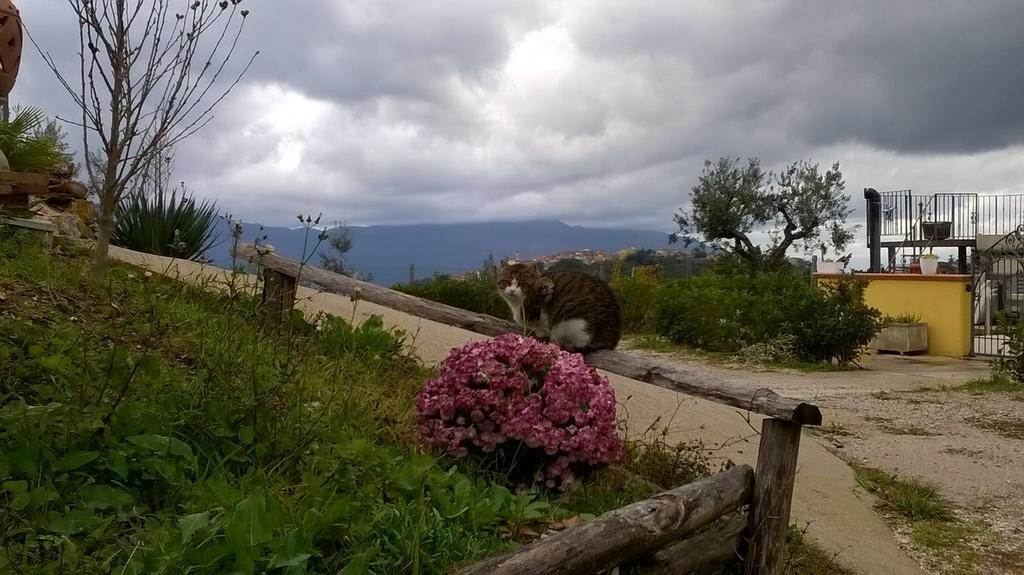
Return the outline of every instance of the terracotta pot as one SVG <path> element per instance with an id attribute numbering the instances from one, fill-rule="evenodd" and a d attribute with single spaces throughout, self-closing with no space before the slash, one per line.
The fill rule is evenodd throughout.
<path id="1" fill-rule="evenodd" d="M 22 23 L 19 11 L 11 0 L 0 0 L 0 97 L 8 96 L 15 84 L 20 66 L 23 42 L 23 34 Z"/>

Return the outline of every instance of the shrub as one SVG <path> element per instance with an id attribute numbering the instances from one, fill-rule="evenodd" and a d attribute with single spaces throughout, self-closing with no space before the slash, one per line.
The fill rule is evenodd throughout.
<path id="1" fill-rule="evenodd" d="M 843 363 L 852 361 L 880 328 L 880 313 L 864 303 L 864 284 L 856 280 L 844 278 L 833 284 L 820 287 L 813 286 L 806 274 L 782 273 L 756 276 L 707 274 L 698 277 L 670 282 L 659 291 L 652 313 L 655 332 L 674 342 L 708 350 L 732 353 L 759 344 L 769 344 L 784 336 L 796 338 L 794 350 L 803 360 L 826 361 L 834 358 Z"/>
<path id="2" fill-rule="evenodd" d="M 651 333 L 653 329 L 653 319 L 651 303 L 656 299 L 661 282 L 661 275 L 659 266 L 636 266 L 631 276 L 624 276 L 616 269 L 610 284 L 618 299 L 622 310 L 622 319 L 623 331 L 627 333 Z"/>
<path id="3" fill-rule="evenodd" d="M 837 281 L 825 284 L 814 290 L 811 298 L 803 302 L 793 302 L 799 308 L 803 308 L 800 314 L 800 322 L 795 327 L 799 351 L 805 358 L 816 361 L 829 361 L 834 359 L 841 365 L 854 361 L 862 350 L 881 329 L 881 313 L 864 302 L 865 281 L 842 275 Z"/>
<path id="4" fill-rule="evenodd" d="M 615 395 L 608 381 L 584 363 L 582 356 L 561 351 L 556 346 L 514 334 L 507 334 L 490 340 L 474 342 L 452 352 L 443 363 L 437 377 L 427 381 L 417 400 L 419 431 L 424 442 L 457 457 L 470 454 L 497 461 L 511 476 L 528 474 L 550 487 L 568 488 L 574 482 L 575 472 L 590 466 L 618 461 L 623 455 L 623 445 L 615 431 Z"/>
<path id="5" fill-rule="evenodd" d="M 47 118 L 39 108 L 30 107 L 22 109 L 14 109 L 15 115 L 9 122 L 0 122 L 0 151 L 6 158 L 12 171 L 46 173 L 66 168 L 71 161 L 59 131 L 53 130 L 49 134 Z"/>
<path id="6" fill-rule="evenodd" d="M 430 279 L 396 285 L 394 289 L 412 295 L 471 311 L 511 320 L 511 314 L 507 304 L 500 297 L 493 279 L 483 278 L 469 278 L 465 280 L 456 280 L 446 275 L 436 275 Z"/>
<path id="7" fill-rule="evenodd" d="M 200 261 L 217 242 L 217 212 L 215 204 L 205 201 L 198 203 L 194 195 L 182 188 L 180 195 L 176 189 L 168 195 L 162 188 L 152 195 L 139 192 L 128 194 L 118 206 L 116 216 L 117 223 L 110 240 L 115 245 L 137 251 L 159 255 Z"/>

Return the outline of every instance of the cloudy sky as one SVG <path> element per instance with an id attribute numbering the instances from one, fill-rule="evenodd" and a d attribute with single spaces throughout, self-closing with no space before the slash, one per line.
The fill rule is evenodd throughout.
<path id="1" fill-rule="evenodd" d="M 244 0 L 250 13 L 239 56 L 261 50 L 252 71 L 219 109 L 213 123 L 178 149 L 176 178 L 245 220 L 288 225 L 296 212 L 324 212 L 325 218 L 357 224 L 558 218 L 576 224 L 673 230 L 672 212 L 685 202 L 706 158 L 755 155 L 771 168 L 800 159 L 842 166 L 855 207 L 862 212 L 864 186 L 932 192 L 1024 193 L 1024 2 L 1013 0 L 738 1 L 590 0 Z M 61 64 L 74 64 L 78 24 L 64 0 L 21 0 L 18 4 L 32 37 Z M 12 101 L 44 106 L 51 115 L 70 113 L 72 103 L 29 44 Z"/>

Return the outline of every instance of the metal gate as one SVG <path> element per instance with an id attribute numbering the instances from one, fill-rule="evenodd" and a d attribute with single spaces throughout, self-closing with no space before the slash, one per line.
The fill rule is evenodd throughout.
<path id="1" fill-rule="evenodd" d="M 997 356 L 1005 353 L 1010 331 L 1016 328 L 1024 314 L 1024 224 L 1020 224 L 1012 231 L 1004 235 L 977 235 L 977 247 L 973 250 L 972 265 L 972 292 L 973 296 L 972 315 L 973 324 L 972 343 L 972 354 L 982 356 Z"/>

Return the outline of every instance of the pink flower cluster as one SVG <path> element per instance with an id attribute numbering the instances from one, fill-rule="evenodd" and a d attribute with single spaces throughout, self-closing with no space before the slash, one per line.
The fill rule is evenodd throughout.
<path id="1" fill-rule="evenodd" d="M 419 431 L 424 441 L 454 456 L 463 456 L 469 453 L 491 453 L 507 442 L 519 441 L 540 464 L 536 477 L 552 488 L 557 484 L 564 489 L 574 482 L 573 468 L 578 465 L 616 462 L 623 456 L 623 445 L 616 432 L 614 392 L 608 381 L 587 365 L 580 354 L 564 352 L 554 345 L 515 334 L 508 334 L 493 339 L 471 343 L 452 351 L 443 363 L 437 377 L 427 381 L 417 400 Z"/>

